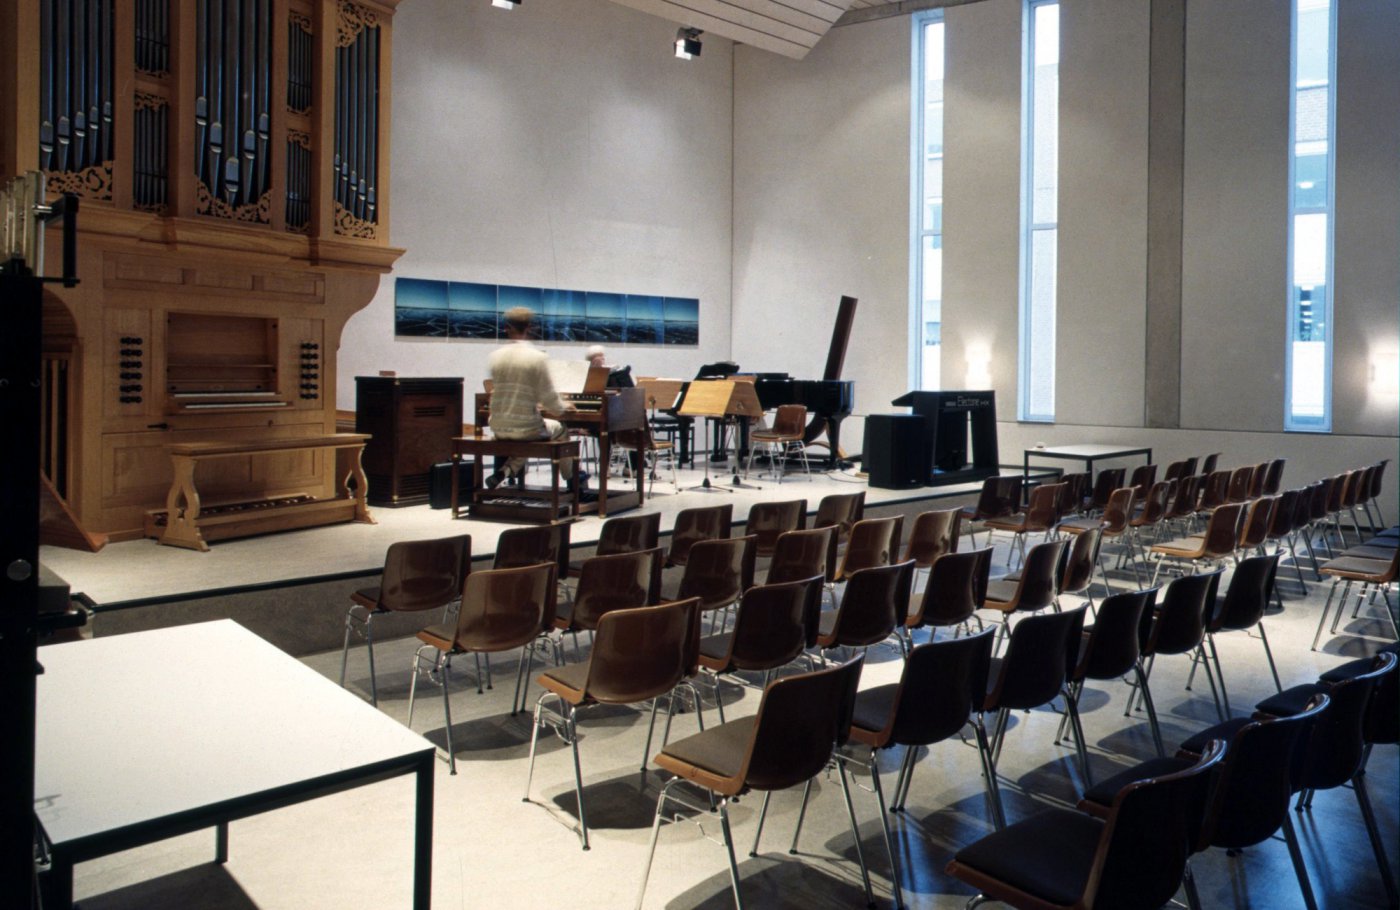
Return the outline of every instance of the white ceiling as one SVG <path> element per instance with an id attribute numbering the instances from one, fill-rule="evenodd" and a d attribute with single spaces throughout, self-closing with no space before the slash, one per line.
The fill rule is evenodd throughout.
<path id="1" fill-rule="evenodd" d="M 967 0 L 614 0 L 620 4 L 742 43 L 795 59 L 801 59 L 843 15 L 849 22 L 912 11 L 916 8 L 962 2 Z"/>

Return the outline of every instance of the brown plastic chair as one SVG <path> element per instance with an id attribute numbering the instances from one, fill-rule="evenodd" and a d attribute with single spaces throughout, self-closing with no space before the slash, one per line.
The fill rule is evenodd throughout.
<path id="1" fill-rule="evenodd" d="M 1302 569 L 1296 547 L 1297 533 L 1301 525 L 1307 523 L 1303 513 L 1308 493 L 1306 489 L 1288 489 L 1278 494 L 1278 500 L 1273 511 L 1265 540 L 1275 545 L 1275 551 L 1281 555 L 1284 547 L 1288 548 L 1301 592 L 1306 595 L 1308 590 L 1302 574 Z"/>
<path id="2" fill-rule="evenodd" d="M 557 608 L 554 623 L 555 629 L 575 635 L 581 631 L 594 631 L 603 615 L 614 610 L 641 607 L 653 602 L 652 593 L 659 584 L 663 556 L 660 547 L 651 550 L 596 556 L 583 561 L 576 591 L 571 606 Z M 575 651 L 579 647 L 575 636 Z"/>
<path id="3" fill-rule="evenodd" d="M 1283 472 L 1286 464 L 1286 459 L 1278 458 L 1268 462 L 1261 492 L 1264 495 L 1274 495 L 1280 492 Z"/>
<path id="4" fill-rule="evenodd" d="M 847 494 L 830 494 L 821 499 L 811 526 L 815 528 L 835 526 L 838 530 L 838 546 L 848 538 L 853 525 L 863 517 L 865 498 L 865 491 Z"/>
<path id="5" fill-rule="evenodd" d="M 928 571 L 937 559 L 943 555 L 957 552 L 961 526 L 961 509 L 952 509 L 928 511 L 918 514 L 914 519 L 903 556 L 903 560 L 914 560 L 916 567 L 916 579 L 918 571 Z"/>
<path id="6" fill-rule="evenodd" d="M 1035 612 L 1054 605 L 1057 597 L 1056 574 L 1062 554 L 1069 542 L 1062 539 L 1039 544 L 1032 548 L 1027 556 L 1024 566 L 1016 581 L 996 580 L 989 582 L 983 608 L 996 612 L 1002 625 L 998 639 L 1004 638 L 1010 626 L 1010 617 L 1013 612 Z"/>
<path id="7" fill-rule="evenodd" d="M 1233 556 L 1238 538 L 1238 528 L 1243 508 L 1242 504 L 1230 503 L 1218 507 L 1213 511 L 1204 533 L 1198 537 L 1179 538 L 1150 546 L 1149 552 L 1158 556 L 1150 586 L 1155 586 L 1157 577 L 1165 560 L 1172 559 L 1188 562 L 1194 567 L 1198 562 L 1219 562 Z"/>
<path id="8" fill-rule="evenodd" d="M 517 675 L 517 690 L 512 702 L 513 709 L 521 694 L 522 685 L 533 651 L 530 647 L 553 623 L 555 567 L 552 562 L 532 566 L 478 571 L 467 576 L 455 627 L 441 624 L 422 629 L 416 637 L 423 643 L 415 653 L 412 669 L 408 722 L 411 728 L 417 679 L 423 673 L 422 662 L 426 653 L 433 653 L 433 673 L 437 673 L 442 692 L 448 759 L 452 775 L 456 773 L 449 700 L 450 656 L 465 653 L 494 653 L 525 648 Z"/>
<path id="9" fill-rule="evenodd" d="M 1242 466 L 1231 472 L 1226 494 L 1226 502 L 1233 503 L 1241 503 L 1250 500 L 1250 489 L 1256 466 Z"/>
<path id="10" fill-rule="evenodd" d="M 802 580 L 818 574 L 826 578 L 829 564 L 833 561 L 836 547 L 836 530 L 833 526 L 785 532 L 778 539 L 764 579 L 767 585 Z"/>
<path id="11" fill-rule="evenodd" d="M 1088 498 L 1084 501 L 1082 511 L 1089 513 L 1100 512 L 1106 507 L 1113 492 L 1125 486 L 1126 471 L 1122 468 L 1107 468 L 1099 471 Z"/>
<path id="12" fill-rule="evenodd" d="M 855 523 L 851 529 L 848 542 L 833 580 L 835 584 L 846 581 L 856 572 L 868 568 L 888 565 L 897 556 L 902 526 L 902 515 L 884 518 L 863 519 Z"/>
<path id="13" fill-rule="evenodd" d="M 1025 556 L 1026 536 L 1032 533 L 1043 533 L 1048 541 L 1060 517 L 1059 505 L 1063 484 L 1043 484 L 1031 489 L 1026 510 L 1001 518 L 989 518 L 983 524 L 988 533 L 988 546 L 992 545 L 992 532 L 998 530 L 1007 532 L 1013 535 L 1012 547 L 1008 550 L 1007 565 L 1011 565 L 1012 552 L 1019 549 L 1023 561 Z"/>
<path id="14" fill-rule="evenodd" d="M 1154 541 L 1160 536 L 1161 523 L 1165 520 L 1174 488 L 1174 483 L 1169 480 L 1151 485 L 1141 506 L 1129 520 L 1126 538 L 1127 556 L 1133 563 L 1135 581 L 1140 584 L 1137 571 L 1137 563 L 1140 559 L 1145 565 L 1146 559 L 1146 546 L 1143 539 L 1144 532 L 1150 530 Z"/>
<path id="15" fill-rule="evenodd" d="M 1135 468 L 1127 484 L 1135 488 L 1139 499 L 1146 497 L 1151 487 L 1156 482 L 1157 464 L 1145 464 Z"/>
<path id="16" fill-rule="evenodd" d="M 815 646 L 818 638 L 820 617 L 822 576 L 818 574 L 804 580 L 749 588 L 740 601 L 733 631 L 704 637 L 700 641 L 699 665 L 710 676 L 721 723 L 725 722 L 723 703 L 718 690 L 718 675 L 741 671 L 765 673 L 765 685 L 778 669 L 802 656 L 806 648 Z"/>
<path id="17" fill-rule="evenodd" d="M 671 603 L 609 612 L 600 620 L 588 661 L 547 670 L 536 680 L 545 688 L 535 707 L 524 801 L 528 802 L 540 726 L 553 726 L 572 747 L 581 842 L 586 851 L 589 847 L 578 746 L 577 714 L 580 709 L 599 704 L 634 704 L 652 700 L 652 727 L 660 697 L 669 694 L 694 673 L 698 657 L 699 633 L 699 602 L 694 598 Z M 705 730 L 698 693 L 693 692 L 698 725 Z M 664 745 L 674 708 L 674 695 L 668 698 L 668 715 L 663 740 Z M 558 705 L 552 717 L 545 718 L 546 702 L 552 698 Z M 652 732 L 649 728 L 645 753 L 649 751 Z"/>
<path id="18" fill-rule="evenodd" d="M 1063 474 L 1057 482 L 1063 486 L 1058 505 L 1060 517 L 1078 514 L 1083 507 L 1084 497 L 1092 482 L 1092 475 L 1087 472 Z"/>
<path id="19" fill-rule="evenodd" d="M 1216 452 L 1205 456 L 1202 460 L 1200 473 L 1204 475 L 1208 475 L 1216 471 L 1219 458 L 1224 453 Z"/>
<path id="20" fill-rule="evenodd" d="M 745 590 L 752 585 L 754 573 L 754 536 L 699 541 L 691 547 L 683 576 L 678 591 L 677 599 L 698 598 L 702 613 L 723 610 L 738 602 Z"/>
<path id="21" fill-rule="evenodd" d="M 1369 588 L 1373 598 L 1376 591 L 1381 592 L 1384 602 L 1382 611 L 1396 630 L 1388 592 L 1393 587 L 1400 572 L 1400 548 L 1395 548 L 1389 561 L 1343 556 L 1329 561 L 1321 567 L 1320 573 L 1333 579 L 1311 648 L 1316 650 L 1339 583 L 1345 582 L 1333 621 L 1331 634 L 1335 635 L 1353 585 L 1359 583 L 1356 602 L 1358 607 L 1366 600 Z"/>
<path id="22" fill-rule="evenodd" d="M 841 647 L 865 648 L 883 641 L 903 625 L 907 617 L 914 565 L 912 560 L 891 565 L 874 566 L 858 570 L 849 576 L 839 606 L 834 610 L 821 614 L 817 644 L 818 649 L 825 650 Z"/>
<path id="23" fill-rule="evenodd" d="M 906 648 L 914 629 L 932 627 L 930 641 L 938 628 L 962 625 L 974 617 L 982 602 L 978 595 L 979 590 L 985 595 L 992 554 L 991 547 L 978 550 L 946 554 L 934 562 L 916 611 L 911 610 L 905 620 Z M 982 626 L 981 618 L 977 617 L 980 630 Z"/>
<path id="24" fill-rule="evenodd" d="M 497 542 L 493 564 L 494 569 L 512 568 L 548 562 L 555 564 L 560 575 L 567 573 L 570 532 L 570 523 L 557 523 L 542 525 L 510 528 L 501 532 Z"/>
<path id="25" fill-rule="evenodd" d="M 749 433 L 750 447 L 745 468 L 745 477 L 749 473 L 757 449 L 761 446 L 769 450 L 772 473 L 780 485 L 786 472 L 787 458 L 794 453 L 800 454 L 807 477 L 811 481 L 811 472 L 804 440 L 807 420 L 807 410 L 804 405 L 790 404 L 778 406 L 771 429 L 756 429 Z"/>
<path id="26" fill-rule="evenodd" d="M 1274 512 L 1278 504 L 1278 496 L 1262 496 L 1249 502 L 1241 526 L 1236 548 L 1236 559 L 1253 551 L 1262 554 Z"/>
<path id="27" fill-rule="evenodd" d="M 1206 517 L 1218 507 L 1231 501 L 1229 495 L 1231 472 L 1224 471 L 1205 472 L 1201 486 L 1200 497 L 1195 514 L 1202 517 Z"/>
<path id="28" fill-rule="evenodd" d="M 1178 460 L 1168 464 L 1165 470 L 1163 480 L 1179 480 L 1186 476 L 1190 476 L 1193 472 L 1188 469 L 1188 460 Z"/>
<path id="29" fill-rule="evenodd" d="M 1129 534 L 1131 518 L 1137 489 L 1130 487 L 1120 487 L 1111 494 L 1098 518 L 1089 517 L 1064 521 L 1059 524 L 1058 529 L 1068 535 L 1077 535 L 1091 529 L 1099 531 L 1101 536 L 1100 547 L 1104 538 L 1113 539 L 1123 538 Z M 1107 591 L 1108 583 L 1105 566 L 1100 560 L 1100 567 L 1104 574 L 1104 583 Z M 1138 580 L 1136 562 L 1131 562 L 1136 580 Z M 1120 558 L 1120 569 L 1124 559 Z"/>
<path id="30" fill-rule="evenodd" d="M 659 546 L 660 512 L 614 517 L 606 519 L 601 526 L 594 556 L 601 556 L 650 550 Z M 583 561 L 569 562 L 568 570 L 569 578 L 578 576 Z"/>
<path id="31" fill-rule="evenodd" d="M 733 507 L 731 503 L 717 506 L 684 509 L 677 513 L 666 564 L 668 566 L 682 566 L 686 564 L 691 547 L 699 541 L 729 538 L 731 531 Z"/>
<path id="32" fill-rule="evenodd" d="M 750 509 L 744 528 L 745 533 L 756 538 L 756 555 L 761 558 L 772 557 L 779 536 L 786 532 L 805 528 L 807 504 L 805 499 L 787 501 L 755 503 Z"/>
<path id="33" fill-rule="evenodd" d="M 728 809 L 730 801 L 752 790 L 765 791 L 764 808 L 769 794 L 811 780 L 828 766 L 835 746 L 847 741 L 862 661 L 858 658 L 839 666 L 775 680 L 766 687 L 756 715 L 734 720 L 665 746 L 655 759 L 657 765 L 676 776 L 662 788 L 652 829 L 649 852 L 636 905 L 642 905 L 662 820 L 683 818 L 676 810 L 667 811 L 667 803 L 705 814 L 718 811 L 722 839 L 728 853 L 730 880 L 737 908 L 743 905 Z M 844 765 L 837 766 L 865 887 L 868 904 L 872 899 Z M 686 794 L 685 787 L 699 788 L 705 795 L 697 797 Z"/>
<path id="34" fill-rule="evenodd" d="M 395 612 L 415 612 L 447 607 L 460 598 L 464 579 L 470 569 L 471 538 L 468 534 L 440 539 L 399 542 L 389 545 L 379 586 L 357 590 L 351 597 L 352 603 L 346 614 L 340 678 L 340 685 L 344 688 L 350 639 L 353 631 L 366 640 L 369 662 L 372 705 L 377 706 L 377 688 L 373 644 L 373 622 L 376 617 Z"/>
<path id="35" fill-rule="evenodd" d="M 1020 506 L 1022 494 L 1023 475 L 996 476 L 985 478 L 977 503 L 973 506 L 966 506 L 961 509 L 961 517 L 964 522 L 984 522 L 990 519 L 1002 518 L 1014 514 Z M 976 547 L 975 531 L 969 527 L 968 534 Z"/>
<path id="36" fill-rule="evenodd" d="M 1096 566 L 1102 571 L 1100 548 L 1103 530 L 1091 528 L 1075 536 L 1071 545 L 1064 551 L 1057 577 L 1057 586 L 1060 595 L 1068 594 L 1085 597 L 1092 613 L 1095 607 L 1091 591 L 1093 577 Z M 1104 576 L 1105 597 L 1112 593 Z"/>
<path id="37" fill-rule="evenodd" d="M 1181 521 L 1183 532 L 1189 529 L 1189 524 L 1194 517 L 1200 490 L 1200 486 L 1204 479 L 1203 475 L 1187 475 L 1180 478 L 1164 519 L 1170 525 Z"/>

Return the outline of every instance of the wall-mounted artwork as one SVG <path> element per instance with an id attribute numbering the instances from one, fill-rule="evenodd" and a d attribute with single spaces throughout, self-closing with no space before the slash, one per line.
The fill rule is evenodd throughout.
<path id="1" fill-rule="evenodd" d="M 395 280 L 395 336 L 494 340 L 505 336 L 500 314 L 516 306 L 527 306 L 536 313 L 536 327 L 540 341 L 697 346 L 699 339 L 699 299 L 601 292 L 591 292 L 405 278 Z"/>

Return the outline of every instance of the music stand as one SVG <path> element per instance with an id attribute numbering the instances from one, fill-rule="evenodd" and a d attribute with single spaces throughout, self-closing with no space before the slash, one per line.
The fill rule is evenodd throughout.
<path id="1" fill-rule="evenodd" d="M 697 417 L 725 419 L 729 416 L 729 407 L 736 383 L 732 380 L 691 381 L 676 412 L 680 415 L 693 418 Z M 712 485 L 710 477 L 710 460 L 708 453 L 704 459 L 704 478 L 701 484 L 685 489 L 712 492 L 733 492 Z"/>
<path id="2" fill-rule="evenodd" d="M 758 486 L 744 483 L 739 477 L 739 455 L 738 451 L 739 439 L 737 423 L 739 419 L 761 418 L 764 410 L 758 398 L 754 382 L 750 379 L 733 380 L 734 387 L 727 406 L 725 417 L 726 423 L 735 422 L 735 437 L 734 460 L 732 466 L 732 487 L 743 489 L 762 489 Z"/>

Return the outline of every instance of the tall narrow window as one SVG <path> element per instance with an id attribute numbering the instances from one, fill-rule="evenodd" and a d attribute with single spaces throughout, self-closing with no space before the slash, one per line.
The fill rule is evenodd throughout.
<path id="1" fill-rule="evenodd" d="M 1021 420 L 1048 421 L 1054 420 L 1057 224 L 1059 7 L 1057 2 L 1033 2 L 1028 7 L 1027 62 L 1024 98 L 1022 283 L 1020 317 L 1019 415 Z"/>
<path id="2" fill-rule="evenodd" d="M 913 182 L 912 318 L 914 339 L 915 379 L 918 389 L 933 390 L 940 389 L 941 347 L 943 109 L 944 52 L 944 24 L 940 13 L 915 18 Z"/>
<path id="3" fill-rule="evenodd" d="M 1333 160 L 1332 149 L 1334 94 L 1335 3 L 1331 0 L 1294 0 L 1291 131 L 1291 171 L 1289 252 L 1290 260 L 1287 358 L 1288 368 L 1285 425 L 1286 430 L 1328 432 L 1331 428 L 1332 293 Z"/>

